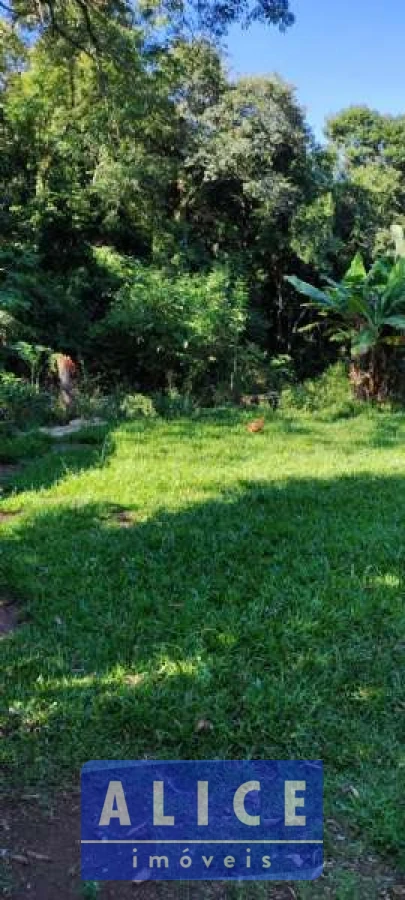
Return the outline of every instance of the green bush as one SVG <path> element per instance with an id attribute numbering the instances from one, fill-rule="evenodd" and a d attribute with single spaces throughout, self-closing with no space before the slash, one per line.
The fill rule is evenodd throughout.
<path id="1" fill-rule="evenodd" d="M 2 371 L 0 375 L 0 408 L 3 421 L 11 423 L 19 427 L 25 427 L 50 421 L 53 415 L 52 411 L 53 399 L 50 393 L 43 391 L 39 391 L 24 379 L 18 377 L 11 373 Z"/>
<path id="2" fill-rule="evenodd" d="M 99 388 L 95 388 L 93 393 L 91 387 L 85 390 L 81 390 L 76 393 L 74 400 L 74 409 L 70 411 L 69 418 L 78 417 L 88 419 L 98 418 L 107 421 L 114 421 L 119 419 L 122 413 L 120 408 L 121 402 L 121 397 L 119 393 L 103 394 Z"/>
<path id="3" fill-rule="evenodd" d="M 294 367 L 294 363 L 292 357 L 286 354 L 281 354 L 271 358 L 269 365 L 269 386 L 270 390 L 281 393 L 284 388 L 288 386 L 293 385 L 296 379 Z"/>
<path id="4" fill-rule="evenodd" d="M 174 389 L 169 391 L 158 393 L 154 395 L 154 407 L 159 416 L 166 418 L 176 418 L 191 415 L 196 409 L 196 401 L 189 395 L 180 393 Z"/>
<path id="5" fill-rule="evenodd" d="M 140 418 L 149 418 L 156 417 L 157 413 L 153 400 L 149 397 L 139 393 L 125 395 L 120 404 L 120 412 L 128 420 Z"/>
<path id="6" fill-rule="evenodd" d="M 282 393 L 282 408 L 286 410 L 291 409 L 296 409 L 313 414 L 325 421 L 335 421 L 339 419 L 350 418 L 357 415 L 364 410 L 364 405 L 353 397 L 346 367 L 343 363 L 339 362 L 328 368 L 321 376 L 287 388 Z"/>
<path id="7" fill-rule="evenodd" d="M 2 438 L 0 446 L 0 463 L 12 463 L 17 462 L 22 459 L 30 459 L 45 454 L 52 444 L 52 440 L 48 435 L 37 433 Z"/>
<path id="8" fill-rule="evenodd" d="M 78 443 L 94 447 L 104 444 L 109 434 L 109 429 L 108 425 L 93 425 L 89 426 L 83 426 L 80 430 L 64 436 L 64 442 L 73 444 Z"/>
<path id="9" fill-rule="evenodd" d="M 107 369 L 119 371 L 129 382 L 138 384 L 148 393 L 176 389 L 185 394 L 195 393 L 218 380 L 232 382 L 241 336 L 245 327 L 247 299 L 243 283 L 233 281 L 226 269 L 218 268 L 208 274 L 191 275 L 187 274 L 175 275 L 131 260 L 126 267 L 126 282 L 117 292 L 104 319 L 94 327 L 93 336 L 98 347 L 97 354 Z"/>
<path id="10" fill-rule="evenodd" d="M 253 343 L 248 343 L 244 346 L 239 348 L 237 358 L 237 367 L 235 381 L 235 386 L 237 393 L 248 393 L 259 392 L 263 393 L 268 389 L 269 361 L 267 352 L 261 349 Z M 219 384 L 218 388 L 223 388 Z"/>
<path id="11" fill-rule="evenodd" d="M 236 384 L 237 392 L 245 394 L 254 393 L 264 394 L 270 391 L 280 392 L 283 387 L 294 381 L 293 361 L 289 355 L 281 355 L 270 358 L 268 353 L 253 343 L 248 343 L 238 350 Z"/>
<path id="12" fill-rule="evenodd" d="M 83 251 L 83 265 L 56 272 L 55 268 L 48 269 L 44 257 L 37 250 L 13 244 L 0 247 L 0 330 L 6 315 L 6 340 L 28 345 L 53 349 L 69 353 L 75 358 L 83 354 L 88 347 L 88 335 L 90 323 L 98 312 L 107 308 L 109 294 L 117 283 L 96 256 L 90 256 Z M 22 346 L 27 365 L 32 370 L 33 356 L 31 351 L 28 357 Z M 13 354 L 18 356 L 18 346 L 14 346 Z M 46 353 L 42 354 L 42 361 L 46 361 Z M 41 362 L 39 358 L 34 362 Z"/>

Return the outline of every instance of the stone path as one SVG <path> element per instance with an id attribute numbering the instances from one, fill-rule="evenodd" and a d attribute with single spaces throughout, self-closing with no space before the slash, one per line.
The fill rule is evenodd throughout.
<path id="1" fill-rule="evenodd" d="M 65 437 L 69 435 L 74 434 L 81 431 L 82 429 L 94 427 L 104 426 L 108 424 L 106 421 L 99 418 L 87 419 L 82 418 L 72 419 L 72 421 L 66 425 L 61 426 L 43 427 L 39 429 L 42 433 L 46 434 L 56 439 Z"/>

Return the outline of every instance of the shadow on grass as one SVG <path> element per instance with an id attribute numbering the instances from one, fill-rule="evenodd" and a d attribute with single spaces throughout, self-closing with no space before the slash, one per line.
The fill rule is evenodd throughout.
<path id="1" fill-rule="evenodd" d="M 1 559 L 7 581 L 26 601 L 27 624 L 1 643 L 6 683 L 3 704 L 3 743 L 11 784 L 78 780 L 80 765 L 91 758 L 323 758 L 326 769 L 328 814 L 346 816 L 352 828 L 387 852 L 404 852 L 404 829 L 398 819 L 398 779 L 403 751 L 403 692 L 401 673 L 405 658 L 405 623 L 403 593 L 405 480 L 360 476 L 329 480 L 290 480 L 277 486 L 257 482 L 240 484 L 234 493 L 172 513 L 162 509 L 148 521 L 122 529 L 114 517 L 114 506 L 90 504 L 76 509 L 60 506 L 19 522 L 3 542 Z M 210 721 L 212 728 L 197 730 L 199 719 Z"/>
<path id="2" fill-rule="evenodd" d="M 39 443 L 38 449 L 35 445 L 33 451 L 29 456 L 24 445 L 21 454 L 14 457 L 15 471 L 11 473 L 10 477 L 2 479 L 1 484 L 0 500 L 24 492 L 33 490 L 48 489 L 66 475 L 78 473 L 90 468 L 94 468 L 105 462 L 111 456 L 114 451 L 113 425 L 100 433 L 92 435 L 79 433 L 68 437 L 43 444 Z"/>

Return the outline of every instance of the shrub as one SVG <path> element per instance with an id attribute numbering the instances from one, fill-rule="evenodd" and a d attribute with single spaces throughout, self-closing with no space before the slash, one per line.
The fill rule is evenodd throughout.
<path id="1" fill-rule="evenodd" d="M 282 354 L 272 358 L 269 363 L 269 386 L 270 390 L 280 393 L 286 386 L 291 385 L 295 382 L 295 374 L 293 358 L 286 354 Z"/>
<path id="2" fill-rule="evenodd" d="M 48 435 L 33 433 L 28 435 L 19 435 L 2 439 L 0 449 L 0 463 L 14 463 L 21 459 L 31 459 L 34 457 L 42 455 L 47 452 L 53 440 Z"/>
<path id="3" fill-rule="evenodd" d="M 181 394 L 174 389 L 169 391 L 158 393 L 154 395 L 154 407 L 157 413 L 163 417 L 168 418 L 174 418 L 191 415 L 196 410 L 196 403 L 190 395 Z"/>
<path id="4" fill-rule="evenodd" d="M 355 416 L 364 410 L 362 404 L 353 397 L 347 375 L 347 367 L 340 361 L 327 369 L 321 376 L 287 388 L 282 393 L 282 409 L 298 409 L 315 415 L 326 422 Z"/>
<path id="5" fill-rule="evenodd" d="M 213 393 L 214 401 L 216 397 L 220 397 L 222 402 L 230 401 L 243 394 L 265 394 L 269 392 L 280 392 L 284 386 L 294 381 L 294 372 L 292 358 L 287 355 L 281 355 L 270 358 L 268 352 L 253 343 L 249 343 L 238 348 L 236 373 L 231 386 L 228 382 L 217 384 Z"/>
<path id="6" fill-rule="evenodd" d="M 121 400 L 119 393 L 103 394 L 97 386 L 92 393 L 92 388 L 88 386 L 85 390 L 80 390 L 75 393 L 73 408 L 69 413 L 69 418 L 76 417 L 91 419 L 97 418 L 108 421 L 113 421 L 119 419 L 122 413 L 120 408 Z"/>
<path id="7" fill-rule="evenodd" d="M 115 369 L 132 382 L 144 386 L 148 392 L 176 389 L 187 393 L 196 392 L 217 380 L 228 380 L 230 384 L 234 374 L 239 344 L 246 320 L 247 297 L 242 283 L 233 281 L 226 269 L 219 268 L 208 274 L 191 275 L 187 274 L 175 275 L 133 261 L 127 264 L 125 284 L 118 290 L 103 321 L 94 327 L 94 338 L 98 346 L 98 354 L 106 368 Z"/>
<path id="8" fill-rule="evenodd" d="M 65 436 L 64 441 L 69 444 L 70 443 L 75 444 L 76 442 L 93 447 L 103 445 L 109 437 L 109 430 L 108 425 L 94 425 L 88 426 L 84 425 L 81 429 Z"/>
<path id="9" fill-rule="evenodd" d="M 0 374 L 0 405 L 3 421 L 8 422 L 20 427 L 35 425 L 52 419 L 52 396 L 48 392 L 39 391 L 25 380 L 3 370 Z"/>
<path id="10" fill-rule="evenodd" d="M 120 403 L 120 412 L 126 419 L 149 418 L 155 417 L 157 414 L 153 400 L 149 397 L 139 393 L 127 394 Z"/>

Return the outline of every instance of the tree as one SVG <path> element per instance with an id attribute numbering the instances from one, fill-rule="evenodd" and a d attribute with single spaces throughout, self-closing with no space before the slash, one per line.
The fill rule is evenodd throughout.
<path id="1" fill-rule="evenodd" d="M 311 137 L 302 112 L 290 87 L 277 78 L 247 78 L 228 85 L 217 101 L 195 118 L 189 131 L 183 168 L 179 212 L 188 246 L 198 247 L 201 259 L 226 259 L 247 277 L 251 289 L 252 305 L 251 310 L 252 336 L 262 332 L 262 340 L 280 348 L 290 327 L 282 274 L 287 260 L 291 258 L 291 225 L 295 212 L 308 193 L 311 176 L 310 154 Z"/>
<path id="2" fill-rule="evenodd" d="M 247 298 L 243 283 L 233 278 L 225 268 L 217 267 L 207 275 L 203 274 L 170 275 L 167 271 L 126 260 L 126 278 L 116 295 L 106 316 L 95 328 L 95 336 L 102 354 L 112 365 L 147 389 L 178 388 L 189 391 L 198 388 L 208 390 L 219 380 L 227 383 L 230 391 L 236 374 L 238 346 L 245 327 Z"/>
<path id="3" fill-rule="evenodd" d="M 394 218 L 401 222 L 405 201 L 405 116 L 388 116 L 365 107 L 350 107 L 328 121 L 326 131 L 329 138 L 329 150 L 335 157 L 334 197 L 336 210 L 336 228 L 346 248 L 344 262 L 359 249 L 369 261 L 388 249 L 390 238 L 390 227 Z"/>
<path id="4" fill-rule="evenodd" d="M 252 231 L 262 250 L 266 247 L 270 253 L 282 226 L 289 222 L 306 178 L 309 136 L 302 113 L 289 87 L 277 78 L 252 78 L 241 80 L 227 86 L 216 103 L 209 106 L 195 122 L 190 132 L 184 167 L 181 207 L 184 217 L 199 230 L 214 253 L 226 248 L 247 252 Z"/>
<path id="5" fill-rule="evenodd" d="M 172 34 L 187 33 L 203 33 L 220 38 L 235 21 L 241 21 L 245 26 L 255 21 L 273 24 L 284 30 L 292 24 L 294 19 L 289 0 L 229 0 L 225 3 L 221 0 L 164 0 L 135 4 L 128 0 L 0 0 L 0 12 L 17 26 L 34 30 L 53 39 L 59 37 L 82 49 L 87 48 L 96 54 L 103 49 L 103 32 L 107 21 L 114 21 L 125 26 L 130 26 L 138 22 L 151 25 L 155 22 L 166 24 L 166 31 Z"/>
<path id="6" fill-rule="evenodd" d="M 382 114 L 365 106 L 354 106 L 346 109 L 328 120 L 326 128 L 326 133 L 330 141 L 339 151 L 341 160 L 353 166 L 363 166 L 369 163 L 379 163 L 383 165 L 390 165 L 405 172 L 405 116 L 395 116 Z"/>
<path id="7" fill-rule="evenodd" d="M 169 198 L 177 171 L 177 120 L 175 103 L 171 94 L 176 88 L 178 76 L 166 58 L 151 67 L 144 53 L 143 37 L 135 29 L 125 32 L 125 57 L 131 69 L 131 80 L 127 76 L 127 71 L 110 60 L 104 62 L 105 91 L 100 94 L 97 68 L 87 54 L 72 52 L 69 60 L 59 59 L 40 42 L 29 52 L 29 65 L 15 77 L 11 78 L 3 95 L 4 123 L 4 141 L 8 141 L 11 172 L 17 168 L 19 179 L 23 179 L 24 195 L 20 199 L 16 184 L 14 209 L 19 208 L 26 235 L 33 237 L 50 262 L 70 264 L 83 255 L 86 244 L 95 240 L 112 241 L 141 255 L 150 254 L 156 229 L 162 229 L 168 217 Z M 5 189 L 9 193 L 10 171 L 4 175 Z"/>

